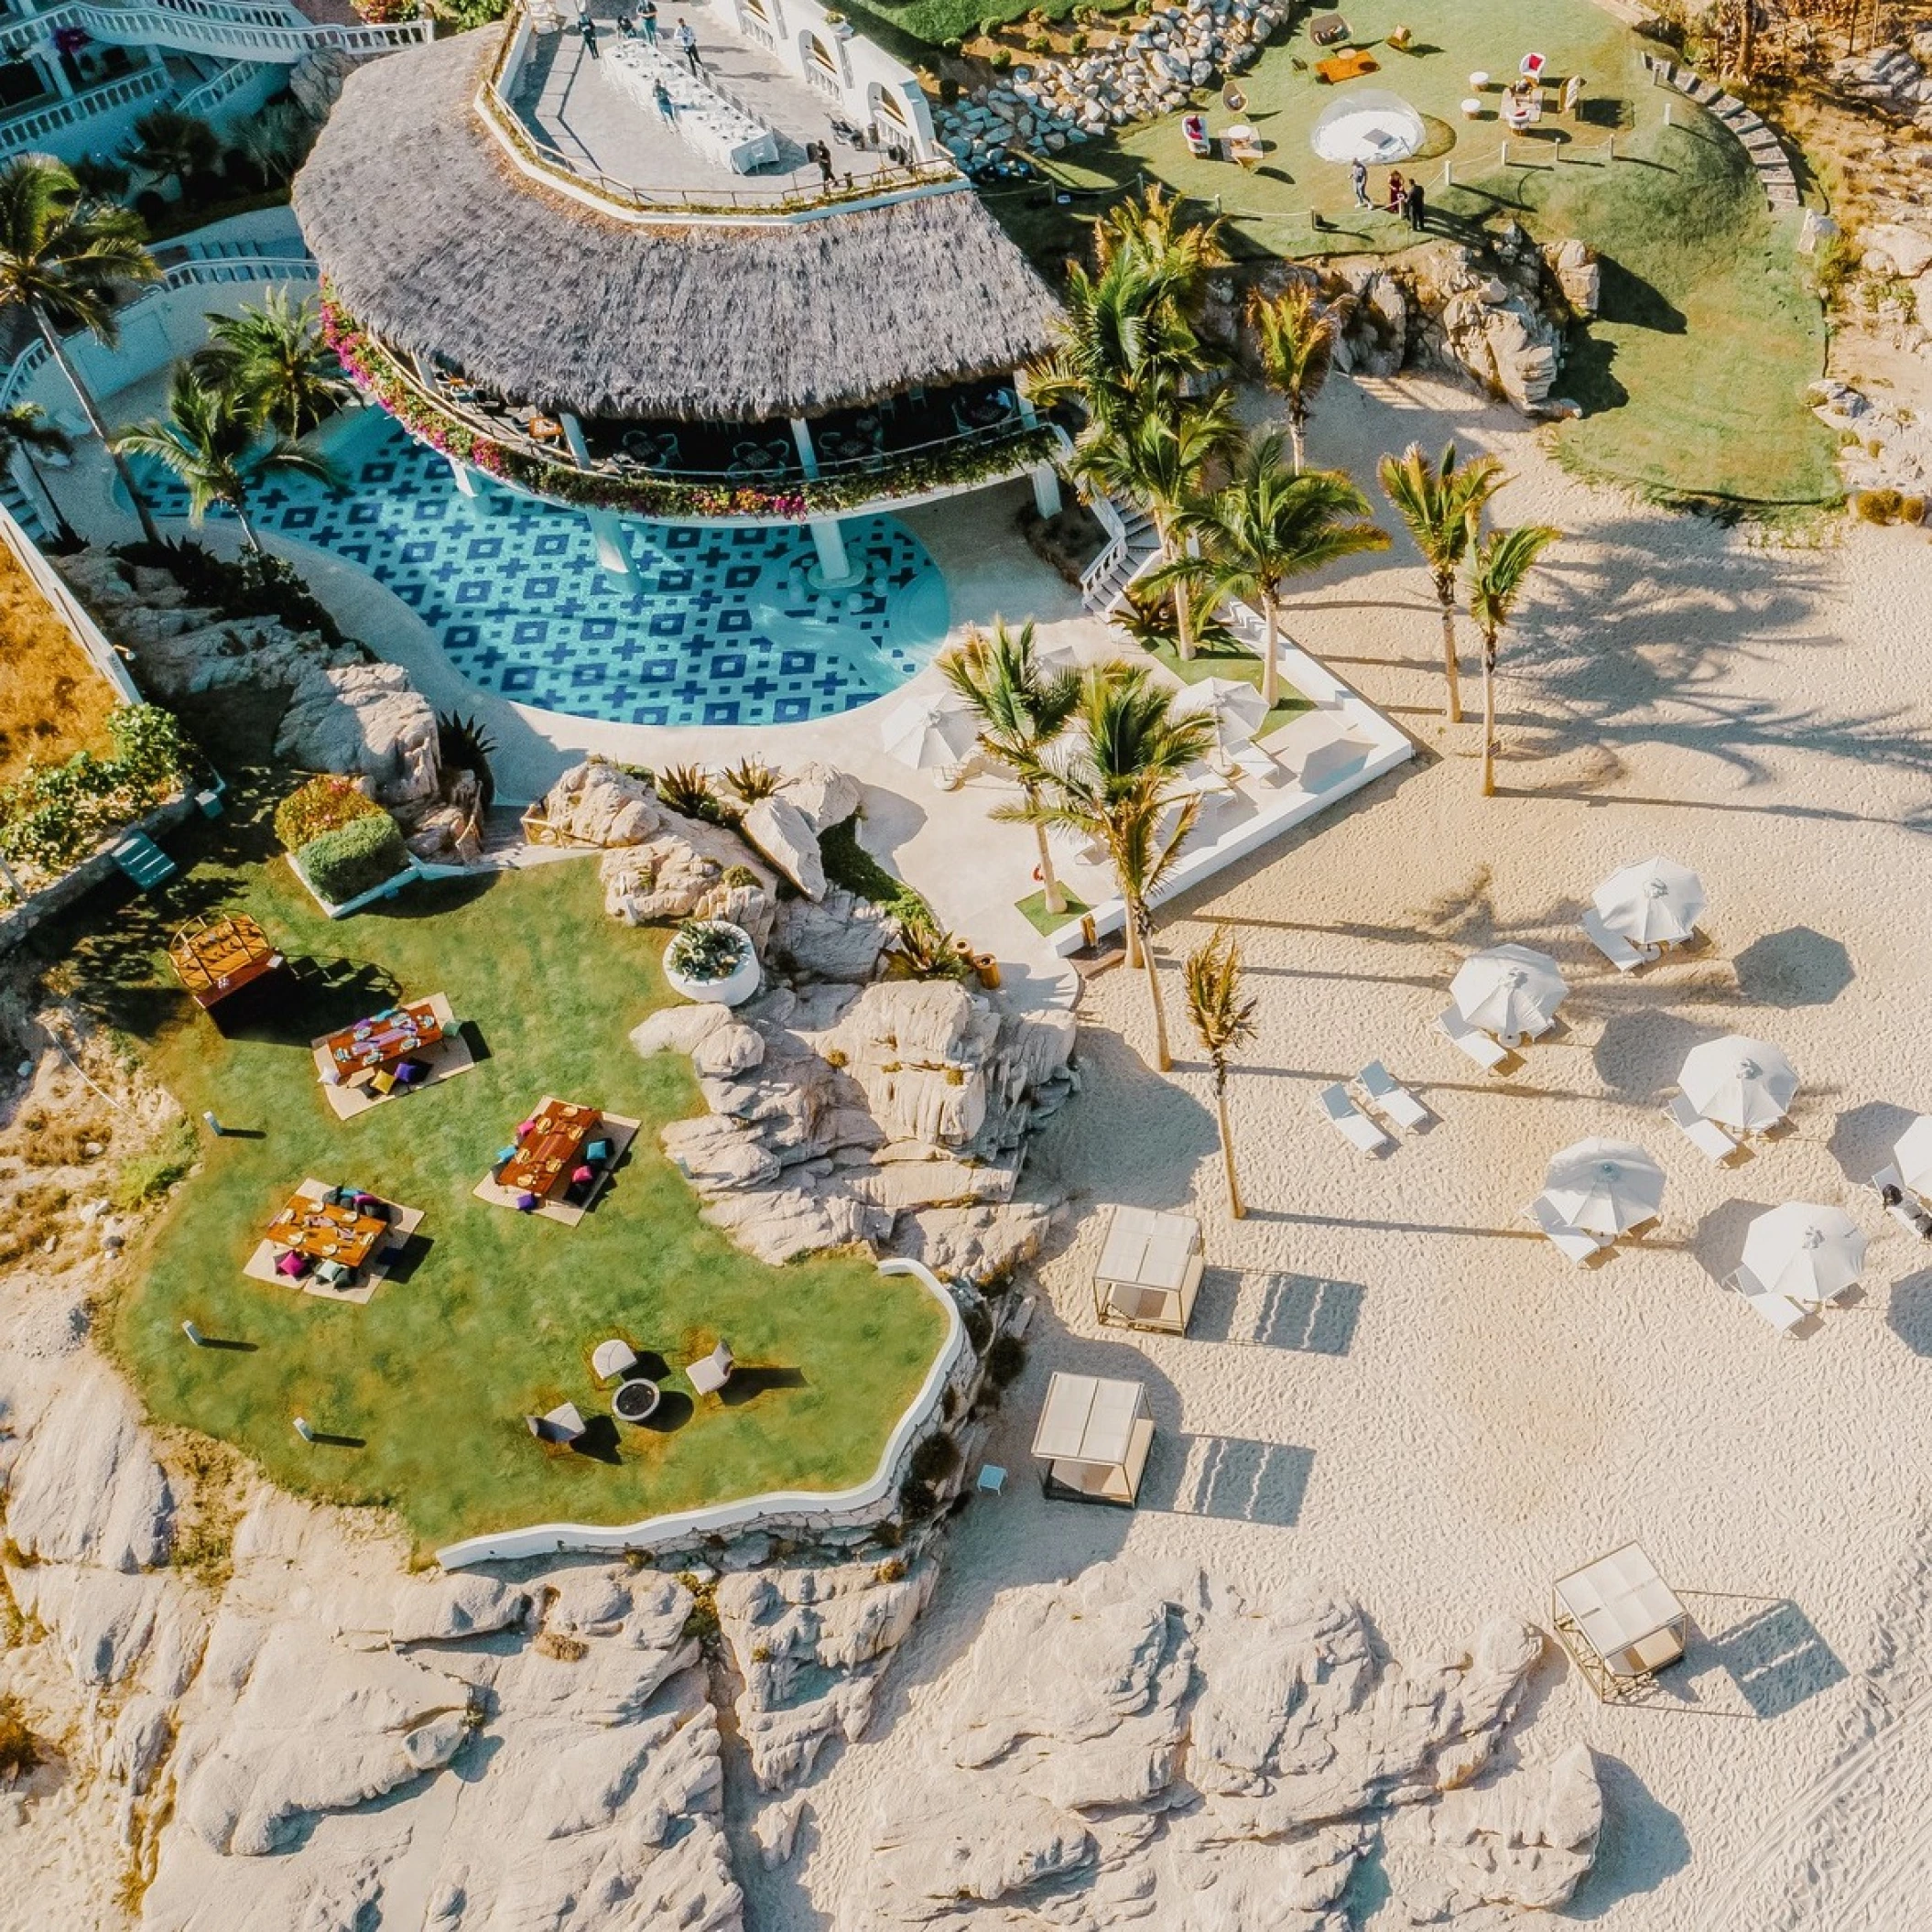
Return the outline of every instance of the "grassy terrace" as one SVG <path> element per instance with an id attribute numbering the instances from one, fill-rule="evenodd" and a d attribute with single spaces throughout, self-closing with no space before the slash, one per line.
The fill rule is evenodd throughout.
<path id="1" fill-rule="evenodd" d="M 1438 233 L 1465 240 L 1513 215 L 1544 239 L 1581 236 L 1605 256 L 1603 314 L 1575 338 L 1562 385 L 1586 413 L 1553 432 L 1558 453 L 1576 469 L 1663 496 L 1726 504 L 1801 505 L 1836 500 L 1831 438 L 1808 410 L 1805 387 L 1822 372 L 1827 329 L 1793 244 L 1796 216 L 1771 219 L 1738 142 L 1715 122 L 1651 83 L 1641 63 L 1644 42 L 1587 0 L 1365 0 L 1344 10 L 1358 46 L 1371 47 L 1380 71 L 1337 90 L 1307 71 L 1320 55 L 1300 26 L 1239 81 L 1269 152 L 1256 171 L 1189 156 L 1174 115 L 1069 149 L 1048 163 L 1073 201 L 1049 206 L 1038 190 L 989 189 L 989 205 L 1045 267 L 1085 248 L 1090 220 L 1144 175 L 1226 215 L 1228 245 L 1237 256 L 1311 258 L 1393 252 L 1415 239 L 1396 217 L 1355 209 L 1345 168 L 1317 158 L 1308 139 L 1318 114 L 1355 88 L 1389 88 L 1422 112 L 1431 137 L 1419 162 Z M 1493 114 L 1470 123 L 1460 113 L 1473 71 L 1503 80 L 1531 48 L 1546 54 L 1549 76 L 1585 75 L 1584 107 L 1575 121 L 1558 114 L 1509 141 L 1508 166 L 1498 158 L 1504 130 Z M 1415 49 L 1401 53 L 1379 43 L 1398 22 L 1414 27 Z M 1233 118 L 1210 92 L 1199 97 L 1217 132 Z M 1662 123 L 1666 98 L 1677 125 Z"/>
<path id="2" fill-rule="evenodd" d="M 246 1136 L 212 1141 L 135 1268 L 113 1332 L 156 1417 L 230 1441 L 290 1490 L 340 1503 L 392 1504 L 425 1547 L 490 1529 L 556 1519 L 613 1523 L 778 1488 L 838 1489 L 866 1479 L 943 1339 L 942 1316 L 916 1283 L 880 1277 L 866 1258 L 819 1259 L 776 1271 L 752 1262 L 699 1220 L 696 1197 L 655 1145 L 661 1123 L 701 1109 L 687 1061 L 631 1053 L 624 1036 L 668 996 L 658 971 L 666 931 L 621 928 L 603 915 L 596 865 L 585 861 L 415 890 L 387 911 L 331 927 L 308 904 L 283 861 L 243 857 L 208 852 L 178 894 L 175 909 L 249 909 L 290 956 L 311 955 L 328 976 L 285 987 L 221 1031 L 177 995 L 159 954 L 167 919 L 143 900 L 113 907 L 73 940 L 72 980 L 107 1019 L 152 1044 L 152 1069 L 194 1119 L 206 1107 Z M 308 1175 L 364 1185 L 426 1212 L 427 1247 L 363 1308 L 265 1286 L 240 1274 L 262 1225 Z M 306 1041 L 389 1000 L 444 990 L 486 1054 L 477 1070 L 339 1123 L 319 1095 Z M 471 1195 L 494 1150 L 547 1091 L 646 1123 L 613 1187 L 576 1230 L 489 1206 Z M 570 1399 L 591 1418 L 609 1414 L 589 1376 L 588 1351 L 614 1333 L 678 1367 L 727 1336 L 740 1362 L 770 1373 L 739 1376 L 730 1402 L 693 1406 L 678 1376 L 646 1428 L 593 1428 L 593 1454 L 545 1450 L 521 1419 Z M 303 1445 L 289 1426 L 295 1414 L 355 1444 Z M 237 1348 L 195 1349 L 180 1334 L 183 1319 Z M 256 838 L 228 820 L 211 838 Z"/>

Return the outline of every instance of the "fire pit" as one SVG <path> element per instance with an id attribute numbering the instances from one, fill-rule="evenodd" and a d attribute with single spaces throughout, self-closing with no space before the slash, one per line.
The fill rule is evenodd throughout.
<path id="1" fill-rule="evenodd" d="M 635 1425 L 643 1423 L 654 1414 L 660 1403 L 660 1390 L 655 1382 L 641 1377 L 624 1381 L 614 1394 L 612 1405 L 613 1413 L 620 1421 Z"/>

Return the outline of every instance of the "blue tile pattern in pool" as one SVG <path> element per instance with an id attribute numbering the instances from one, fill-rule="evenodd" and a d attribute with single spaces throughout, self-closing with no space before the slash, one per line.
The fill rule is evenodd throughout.
<path id="1" fill-rule="evenodd" d="M 928 663 L 945 635 L 950 615 L 944 577 L 914 534 L 895 519 L 874 516 L 842 520 L 847 551 L 867 574 L 849 592 L 813 590 L 807 577 L 816 557 L 809 531 L 795 527 L 711 527 L 623 520 L 622 532 L 642 582 L 633 583 L 601 567 L 585 515 L 480 483 L 474 499 L 459 490 L 444 460 L 372 407 L 333 440 L 330 453 L 346 486 L 340 494 L 304 476 L 277 478 L 250 501 L 259 529 L 315 546 L 365 570 L 409 606 L 434 633 L 451 663 L 472 685 L 526 705 L 606 722 L 676 726 L 768 724 L 835 715 L 886 695 Z M 143 483 L 160 515 L 186 516 L 186 494 L 173 480 L 148 471 Z"/>

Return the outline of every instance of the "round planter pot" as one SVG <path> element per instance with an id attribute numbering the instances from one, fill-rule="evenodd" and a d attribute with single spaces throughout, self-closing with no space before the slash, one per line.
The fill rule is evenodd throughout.
<path id="1" fill-rule="evenodd" d="M 739 963 L 722 979 L 698 980 L 689 978 L 670 965 L 668 947 L 662 967 L 670 988 L 689 1001 L 734 1006 L 752 997 L 761 982 L 761 970 L 750 935 L 731 922 L 715 920 L 703 922 L 711 929 L 733 936 L 740 948 Z"/>

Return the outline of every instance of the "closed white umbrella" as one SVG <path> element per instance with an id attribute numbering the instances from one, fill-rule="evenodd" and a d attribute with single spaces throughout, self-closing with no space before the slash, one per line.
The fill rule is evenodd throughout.
<path id="1" fill-rule="evenodd" d="M 1913 1121 L 1894 1148 L 1894 1160 L 1905 1185 L 1914 1192 L 1923 1195 L 1932 1190 L 1932 1115 L 1921 1114 Z"/>
<path id="2" fill-rule="evenodd" d="M 1657 1216 L 1666 1185 L 1663 1169 L 1639 1145 L 1594 1137 L 1573 1145 L 1553 1156 L 1547 1171 L 1545 1195 L 1568 1225 L 1614 1237 Z"/>
<path id="3" fill-rule="evenodd" d="M 1705 891 L 1696 873 L 1660 855 L 1618 871 L 1596 888 L 1591 898 L 1605 926 L 1642 948 L 1688 940 L 1707 906 Z"/>
<path id="4" fill-rule="evenodd" d="M 1451 982 L 1450 994 L 1463 1020 L 1507 1043 L 1544 1031 L 1568 990 L 1556 961 L 1545 954 L 1517 944 L 1504 943 L 1482 951 L 1466 960 Z"/>
<path id="5" fill-rule="evenodd" d="M 1175 700 L 1170 709 L 1176 716 L 1201 715 L 1210 720 L 1222 746 L 1249 742 L 1266 716 L 1267 709 L 1257 688 L 1239 680 L 1210 677 L 1191 685 Z"/>
<path id="6" fill-rule="evenodd" d="M 1799 1085 L 1796 1073 L 1781 1049 L 1769 1043 L 1736 1035 L 1700 1044 L 1688 1053 L 1680 1070 L 1679 1082 L 1683 1093 L 1702 1116 L 1742 1133 L 1764 1131 L 1784 1119 Z"/>
<path id="7" fill-rule="evenodd" d="M 1868 1240 L 1861 1228 L 1840 1207 L 1789 1202 L 1755 1218 L 1746 1231 L 1742 1260 L 1745 1269 L 1765 1288 L 1802 1303 L 1818 1304 L 1835 1299 L 1860 1280 Z"/>
<path id="8" fill-rule="evenodd" d="M 978 715 L 951 691 L 936 691 L 928 696 L 912 699 L 895 709 L 885 720 L 881 730 L 884 747 L 892 755 L 915 769 L 934 769 L 960 764 L 976 746 L 980 730 Z"/>

